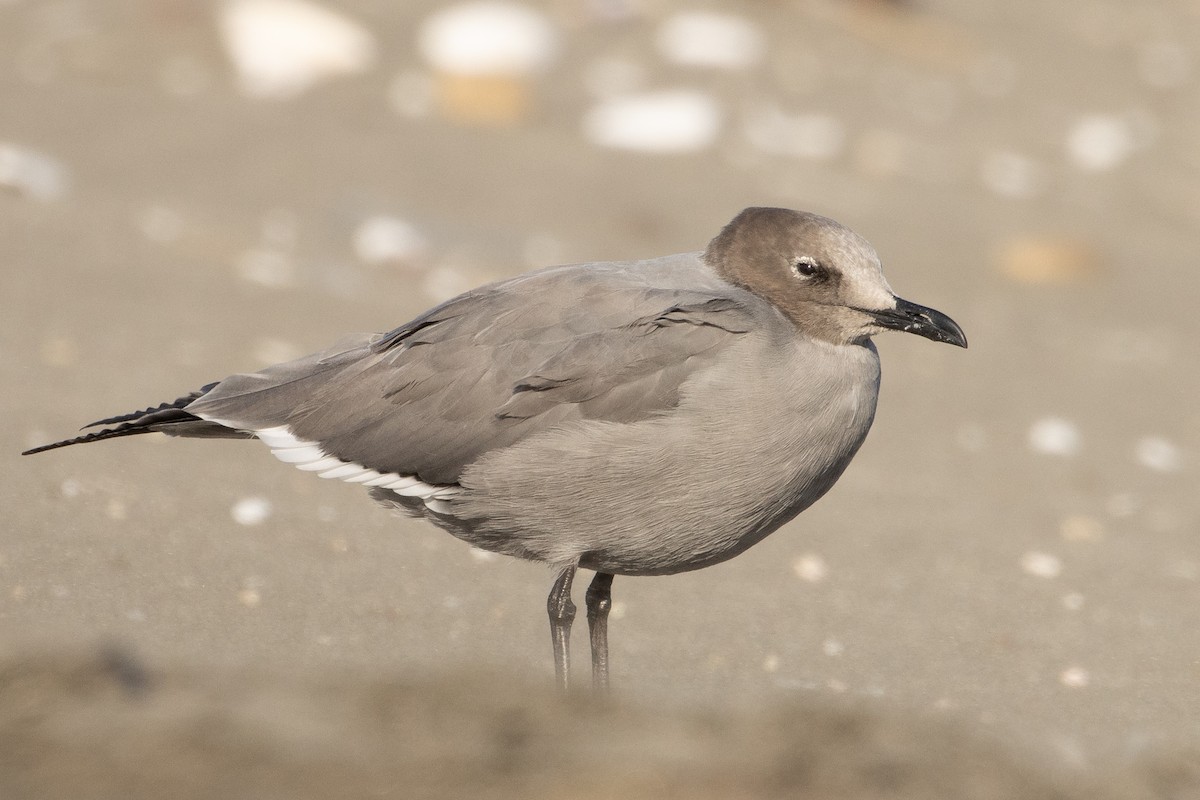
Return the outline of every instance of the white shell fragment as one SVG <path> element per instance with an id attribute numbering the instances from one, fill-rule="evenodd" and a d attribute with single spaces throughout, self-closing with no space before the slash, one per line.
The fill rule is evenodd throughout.
<path id="1" fill-rule="evenodd" d="M 1062 570 L 1061 560 L 1053 554 L 1037 551 L 1028 551 L 1021 557 L 1021 567 L 1026 573 L 1037 577 L 1049 579 L 1058 577 Z"/>
<path id="2" fill-rule="evenodd" d="M 453 74 L 466 75 L 494 74 L 519 75 L 543 68 L 554 58 L 558 49 L 558 38 L 555 30 L 543 13 L 521 4 L 496 0 L 479 0 L 450 6 L 434 13 L 422 25 L 419 34 L 419 48 L 426 60 L 437 70 Z"/>
<path id="3" fill-rule="evenodd" d="M 1165 438 L 1156 436 L 1148 436 L 1139 439 L 1136 445 L 1136 456 L 1139 463 L 1147 468 L 1161 472 L 1171 472 L 1178 471 L 1182 466 L 1183 459 L 1178 447 Z"/>
<path id="4" fill-rule="evenodd" d="M 762 60 L 765 50 L 764 37 L 757 26 L 745 18 L 732 14 L 707 11 L 683 11 L 671 15 L 660 26 L 656 39 L 658 49 L 667 61 L 686 66 L 736 70 L 751 67 Z"/>
<path id="5" fill-rule="evenodd" d="M 606 147 L 660 154 L 703 151 L 713 145 L 720 131 L 722 117 L 715 100 L 706 93 L 688 90 L 675 90 L 643 93 L 609 99 L 593 107 L 584 118 L 584 135 L 594 144 Z"/>
<path id="6" fill-rule="evenodd" d="M 1085 688 L 1090 682 L 1090 675 L 1087 670 L 1082 667 L 1077 666 L 1073 666 L 1065 669 L 1060 673 L 1059 678 L 1061 684 L 1066 687 L 1071 688 Z"/>
<path id="7" fill-rule="evenodd" d="M 425 254 L 428 248 L 426 240 L 412 224 L 402 219 L 385 215 L 376 215 L 364 220 L 355 231 L 353 237 L 354 250 L 359 259 L 368 264 L 376 265 L 400 263 L 409 263 Z"/>
<path id="8" fill-rule="evenodd" d="M 273 506 L 268 499 L 258 496 L 252 496 L 241 499 L 231 508 L 231 515 L 236 523 L 246 526 L 254 526 L 260 524 L 270 517 L 273 511 Z"/>
<path id="9" fill-rule="evenodd" d="M 1048 417 L 1037 421 L 1031 428 L 1028 435 L 1029 446 L 1035 451 L 1046 455 L 1072 456 L 1078 453 L 1082 444 L 1082 437 L 1076 425 L 1065 419 L 1054 417 Z"/>
<path id="10" fill-rule="evenodd" d="M 1135 148 L 1135 135 L 1128 121 L 1116 116 L 1106 115 L 1089 115 L 1081 118 L 1073 125 L 1067 140 L 1067 148 L 1070 159 L 1080 169 L 1093 172 L 1113 169 L 1126 160 Z"/>
<path id="11" fill-rule="evenodd" d="M 376 42 L 365 28 L 339 13 L 307 0 L 227 0 L 221 8 L 219 24 L 223 45 L 238 74 L 238 88 L 249 97 L 280 100 L 297 96 L 320 82 L 336 76 L 366 72 L 373 67 L 376 59 Z"/>
<path id="12" fill-rule="evenodd" d="M 794 573 L 801 579 L 811 583 L 821 582 L 828 574 L 828 566 L 824 559 L 818 554 L 809 553 L 796 558 L 792 564 Z"/>
<path id="13" fill-rule="evenodd" d="M 67 170 L 59 161 L 43 153 L 12 143 L 0 142 L 0 189 L 6 188 L 41 202 L 51 202 L 62 198 L 66 193 L 68 186 Z"/>

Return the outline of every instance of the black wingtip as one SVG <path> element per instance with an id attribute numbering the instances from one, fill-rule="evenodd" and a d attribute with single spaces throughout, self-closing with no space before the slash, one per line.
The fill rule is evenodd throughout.
<path id="1" fill-rule="evenodd" d="M 115 425 L 115 427 L 92 432 L 72 438 L 36 447 L 23 451 L 21 455 L 31 455 L 72 445 L 162 430 L 162 426 L 178 423 L 196 422 L 197 418 L 183 410 L 186 406 L 212 389 L 219 382 L 212 382 L 193 392 L 157 406 L 102 419 L 83 426 L 81 430 L 100 426 Z"/>
<path id="2" fill-rule="evenodd" d="M 33 448 L 26 450 L 21 453 L 22 456 L 27 456 L 55 449 L 76 443 L 69 440 L 54 443 Z"/>
<path id="3" fill-rule="evenodd" d="M 84 437 L 77 437 L 77 438 L 60 441 L 36 447 L 24 451 L 20 454 L 23 456 L 31 455 L 68 446 L 73 444 L 82 443 Z"/>
<path id="4" fill-rule="evenodd" d="M 22 452 L 23 456 L 35 454 L 72 445 L 125 436 L 151 432 L 149 430 L 135 427 L 109 429 L 93 432 L 88 434 L 32 448 Z"/>

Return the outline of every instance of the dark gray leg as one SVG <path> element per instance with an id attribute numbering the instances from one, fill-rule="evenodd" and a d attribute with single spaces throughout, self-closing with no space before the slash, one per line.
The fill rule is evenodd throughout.
<path id="1" fill-rule="evenodd" d="M 609 689 L 609 664 L 607 634 L 607 620 L 611 605 L 611 586 L 614 575 L 606 573 L 597 572 L 586 593 L 586 604 L 589 626 L 593 674 L 593 686 L 596 693 L 605 694 Z"/>
<path id="2" fill-rule="evenodd" d="M 570 566 L 561 571 L 553 585 L 547 600 L 547 608 L 550 624 L 557 686 L 564 694 L 569 688 L 569 645 L 570 631 L 576 612 L 576 608 L 571 599 L 571 589 L 576 567 Z"/>

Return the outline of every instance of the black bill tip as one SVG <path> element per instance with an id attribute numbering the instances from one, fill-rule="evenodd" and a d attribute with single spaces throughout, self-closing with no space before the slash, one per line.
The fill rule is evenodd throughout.
<path id="1" fill-rule="evenodd" d="M 895 309 L 875 310 L 863 310 L 875 319 L 878 324 L 885 328 L 911 333 L 936 341 L 967 348 L 968 344 L 965 334 L 957 323 L 940 311 L 897 298 Z"/>

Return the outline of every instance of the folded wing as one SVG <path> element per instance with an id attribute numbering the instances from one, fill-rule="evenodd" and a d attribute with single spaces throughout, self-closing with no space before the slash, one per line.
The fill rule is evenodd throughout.
<path id="1" fill-rule="evenodd" d="M 588 419 L 628 422 L 668 412 L 678 402 L 682 385 L 732 341 L 751 329 L 751 312 L 741 294 L 656 288 L 636 279 L 623 283 L 578 268 L 528 275 L 463 295 L 386 334 L 353 338 L 326 352 L 250 374 L 231 376 L 185 407 L 188 414 L 247 432 L 285 427 L 297 439 L 318 444 L 325 454 L 384 473 L 412 474 L 429 484 L 454 484 L 465 467 L 485 453 L 555 426 Z"/>

